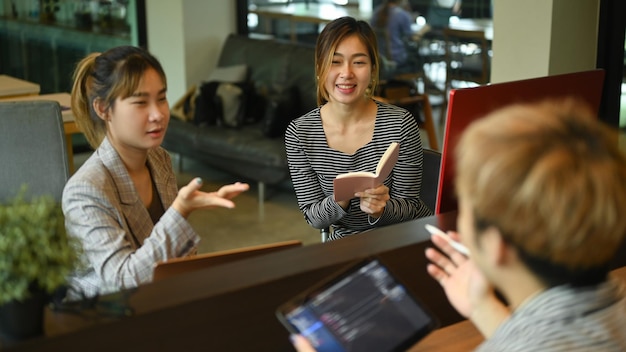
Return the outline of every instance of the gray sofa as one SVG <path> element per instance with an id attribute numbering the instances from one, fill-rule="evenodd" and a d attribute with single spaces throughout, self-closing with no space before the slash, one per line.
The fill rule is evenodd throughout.
<path id="1" fill-rule="evenodd" d="M 218 69 L 243 64 L 247 66 L 247 82 L 252 89 L 246 101 L 246 121 L 238 127 L 228 127 L 223 124 L 199 124 L 193 120 L 183 120 L 173 113 L 163 145 L 166 149 L 183 157 L 189 157 L 246 180 L 258 183 L 259 197 L 260 203 L 265 199 L 265 185 L 274 185 L 290 178 L 284 145 L 284 130 L 271 136 L 266 132 L 268 124 L 273 120 L 280 120 L 283 125 L 289 121 L 316 107 L 316 84 L 314 74 L 314 47 L 304 45 L 265 39 L 258 39 L 235 35 L 230 35 L 223 46 L 218 63 Z"/>

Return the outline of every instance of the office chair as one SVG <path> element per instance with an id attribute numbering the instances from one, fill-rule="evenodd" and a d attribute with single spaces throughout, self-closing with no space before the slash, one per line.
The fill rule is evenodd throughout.
<path id="1" fill-rule="evenodd" d="M 423 148 L 423 165 L 422 184 L 420 193 L 420 197 L 429 208 L 434 211 L 436 205 L 440 168 L 441 170 L 441 152 L 435 150 Z M 320 230 L 321 240 L 322 243 L 326 242 L 330 234 L 330 228 L 325 228 Z"/>
<path id="2" fill-rule="evenodd" d="M 436 206 L 437 194 L 442 155 L 440 151 L 423 148 L 423 166 L 422 185 L 420 195 L 420 197 L 429 208 L 434 211 Z"/>
<path id="3" fill-rule="evenodd" d="M 60 105 L 55 101 L 18 101 L 14 102 L 0 102 L 0 163 L 4 166 L 0 167 L 0 203 L 16 196 L 23 184 L 27 186 L 26 199 L 35 196 L 48 195 L 60 202 L 64 186 L 70 175 L 66 142 Z"/>

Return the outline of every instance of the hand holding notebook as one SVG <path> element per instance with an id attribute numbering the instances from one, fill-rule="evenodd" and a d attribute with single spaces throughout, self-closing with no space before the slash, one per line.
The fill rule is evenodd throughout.
<path id="1" fill-rule="evenodd" d="M 375 173 L 362 171 L 344 173 L 336 176 L 333 183 L 334 189 L 334 197 L 335 201 L 342 201 L 354 198 L 355 193 L 363 191 L 367 189 L 374 188 L 382 184 L 385 179 L 389 176 L 398 159 L 399 153 L 399 144 L 396 142 L 392 142 L 387 149 L 379 161 Z"/>

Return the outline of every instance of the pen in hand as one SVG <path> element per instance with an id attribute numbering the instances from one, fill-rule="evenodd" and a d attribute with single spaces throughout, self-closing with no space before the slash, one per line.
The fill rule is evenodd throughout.
<path id="1" fill-rule="evenodd" d="M 469 250 L 464 245 L 453 239 L 446 233 L 440 229 L 430 224 L 426 224 L 425 227 L 427 231 L 433 235 L 439 236 L 445 240 L 456 250 L 469 258 Z"/>

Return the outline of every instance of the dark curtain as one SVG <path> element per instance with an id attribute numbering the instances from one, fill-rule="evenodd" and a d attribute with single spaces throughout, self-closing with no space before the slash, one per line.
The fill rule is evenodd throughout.
<path id="1" fill-rule="evenodd" d="M 236 22 L 237 29 L 237 33 L 241 35 L 248 35 L 249 31 L 247 22 L 248 8 L 248 0 L 237 0 L 236 10 L 237 24 Z"/>
<path id="2" fill-rule="evenodd" d="M 146 9 L 145 0 L 136 0 L 136 8 L 135 12 L 136 12 L 138 42 L 138 46 L 143 48 L 147 48 L 147 30 Z"/>
<path id="3" fill-rule="evenodd" d="M 619 124 L 621 86 L 624 75 L 624 48 L 626 25 L 626 1 L 622 0 L 600 0 L 600 6 L 598 36 L 597 61 L 597 67 L 605 70 L 606 72 L 603 92 L 599 115 L 600 119 L 613 127 L 618 128 Z"/>

